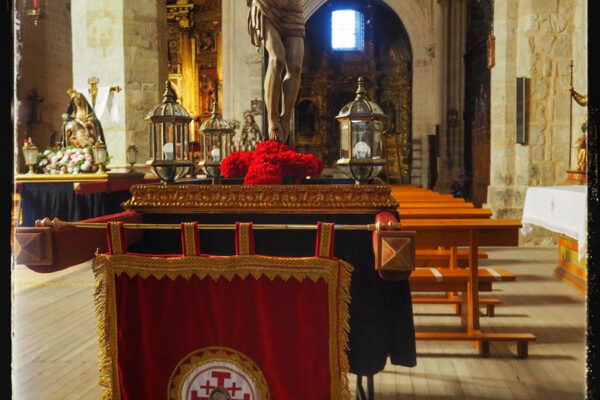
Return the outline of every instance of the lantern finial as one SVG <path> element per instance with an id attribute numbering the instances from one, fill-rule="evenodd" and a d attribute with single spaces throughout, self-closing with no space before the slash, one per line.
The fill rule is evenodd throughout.
<path id="1" fill-rule="evenodd" d="M 172 103 L 176 102 L 177 98 L 177 96 L 175 92 L 172 87 L 171 81 L 167 79 L 166 83 L 165 90 L 163 94 L 163 103 L 168 103 L 166 102 Z"/>
<path id="2" fill-rule="evenodd" d="M 216 98 L 213 102 L 212 106 L 211 115 L 211 119 L 217 119 L 219 116 L 217 101 Z"/>
<path id="3" fill-rule="evenodd" d="M 357 97 L 356 99 L 363 98 L 366 96 L 366 91 L 364 87 L 364 77 L 360 76 L 358 79 L 358 87 L 356 91 Z"/>

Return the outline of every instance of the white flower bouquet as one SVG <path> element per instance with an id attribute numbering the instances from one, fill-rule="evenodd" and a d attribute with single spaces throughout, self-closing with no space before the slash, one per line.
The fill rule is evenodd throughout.
<path id="1" fill-rule="evenodd" d="M 94 173 L 98 171 L 99 166 L 94 160 L 91 145 L 84 148 L 77 148 L 70 146 L 65 148 L 55 147 L 50 147 L 38 155 L 37 163 L 35 168 L 37 173 L 52 174 L 67 174 Z M 107 157 L 106 164 L 109 161 Z"/>

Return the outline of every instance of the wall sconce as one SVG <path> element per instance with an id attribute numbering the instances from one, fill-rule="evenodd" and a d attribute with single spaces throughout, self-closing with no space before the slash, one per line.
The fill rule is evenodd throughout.
<path id="1" fill-rule="evenodd" d="M 130 163 L 130 168 L 129 172 L 134 172 L 134 166 L 137 160 L 137 155 L 138 151 L 135 145 L 135 144 L 132 143 L 127 147 L 126 152 L 126 160 L 129 165 Z"/>
<path id="2" fill-rule="evenodd" d="M 34 174 L 34 169 L 33 169 L 37 162 L 37 157 L 39 153 L 38 147 L 34 145 L 31 138 L 27 138 L 29 139 L 25 139 L 23 148 L 22 148 L 25 161 L 26 164 L 29 168 L 28 174 Z"/>
<path id="3" fill-rule="evenodd" d="M 94 145 L 93 144 L 92 150 L 95 161 L 99 164 L 99 167 L 97 173 L 100 174 L 105 172 L 104 164 L 106 163 L 107 155 L 107 147 L 103 142 L 100 136 Z"/>
<path id="4" fill-rule="evenodd" d="M 381 172 L 386 163 L 383 154 L 383 138 L 384 128 L 387 117 L 379 105 L 367 99 L 364 87 L 364 78 L 360 77 L 358 81 L 358 87 L 355 100 L 345 105 L 336 117 L 340 124 L 340 158 L 336 164 L 348 177 L 355 179 L 356 184 L 366 183 Z"/>
<path id="5" fill-rule="evenodd" d="M 31 4 L 31 8 L 26 10 L 26 14 L 31 18 L 32 18 L 34 25 L 37 26 L 40 19 L 44 17 L 44 15 L 40 7 L 39 0 L 32 0 Z"/>

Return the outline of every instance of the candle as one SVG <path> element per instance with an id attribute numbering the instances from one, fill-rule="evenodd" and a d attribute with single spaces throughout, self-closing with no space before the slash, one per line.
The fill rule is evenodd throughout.
<path id="1" fill-rule="evenodd" d="M 371 150 L 370 146 L 366 143 L 362 141 L 360 141 L 355 145 L 354 150 L 354 156 L 357 158 L 362 159 L 369 158 L 371 154 Z"/>
<path id="2" fill-rule="evenodd" d="M 211 150 L 211 154 L 213 159 L 213 161 L 218 162 L 220 161 L 220 149 L 216 147 Z"/>
<path id="3" fill-rule="evenodd" d="M 37 0 L 33 0 L 33 7 L 34 9 L 38 9 L 39 5 L 39 1 Z"/>

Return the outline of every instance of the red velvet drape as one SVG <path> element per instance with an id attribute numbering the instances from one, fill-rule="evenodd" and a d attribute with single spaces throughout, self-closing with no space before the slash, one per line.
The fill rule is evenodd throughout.
<path id="1" fill-rule="evenodd" d="M 328 288 L 326 282 L 307 279 L 300 282 L 293 278 L 288 280 L 251 277 L 214 280 L 208 277 L 201 280 L 194 275 L 190 279 L 180 278 L 130 277 L 122 273 L 115 281 L 118 331 L 118 363 L 122 396 L 123 400 L 138 400 L 165 399 L 169 377 L 179 361 L 193 351 L 210 346 L 222 346 L 237 350 L 249 357 L 260 367 L 266 379 L 273 400 L 330 399 L 329 343 Z"/>

